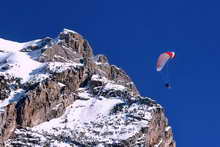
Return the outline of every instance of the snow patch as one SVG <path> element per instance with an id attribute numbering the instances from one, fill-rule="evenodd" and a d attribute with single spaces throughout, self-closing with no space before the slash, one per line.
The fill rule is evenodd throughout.
<path id="1" fill-rule="evenodd" d="M 93 96 L 84 88 L 80 88 L 78 94 L 81 97 L 87 98 L 87 100 L 76 100 L 73 104 L 68 107 L 65 112 L 61 117 L 53 119 L 48 122 L 45 122 L 31 129 L 40 133 L 44 133 L 44 132 L 55 135 L 63 134 L 74 137 L 74 140 L 79 140 L 83 143 L 82 139 L 86 139 L 83 141 L 95 141 L 100 142 L 99 146 L 103 146 L 101 142 L 110 143 L 116 143 L 121 141 L 119 140 L 125 140 L 139 132 L 143 127 L 147 127 L 148 123 L 152 117 L 150 112 L 146 112 L 146 108 L 149 106 L 144 105 L 141 107 L 135 103 L 129 106 L 127 112 L 117 112 L 116 114 L 112 114 L 113 109 L 115 109 L 116 105 L 124 104 L 124 101 L 118 98 L 106 98 L 102 96 Z"/>
<path id="2" fill-rule="evenodd" d="M 9 52 L 18 51 L 22 49 L 25 44 L 26 43 L 21 43 L 13 41 L 8 40 L 1 38 L 0 39 L 0 50 L 8 52 L 7 51 Z"/>
<path id="3" fill-rule="evenodd" d="M 106 83 L 110 81 L 108 79 L 97 74 L 93 74 L 95 75 L 92 75 L 91 80 L 94 81 L 100 81 L 104 83 Z"/>
<path id="4" fill-rule="evenodd" d="M 79 34 L 75 31 L 71 30 L 64 28 L 63 32 L 66 34 L 68 33 Z"/>
<path id="5" fill-rule="evenodd" d="M 48 69 L 53 72 L 56 73 L 60 73 L 66 70 L 71 69 L 71 67 L 74 67 L 75 68 L 79 66 L 83 66 L 83 64 L 74 62 L 70 63 L 56 62 L 49 62 L 48 65 Z"/>
<path id="6" fill-rule="evenodd" d="M 61 87 L 67 86 L 65 84 L 58 82 L 58 85 Z"/>
<path id="7" fill-rule="evenodd" d="M 161 143 L 162 145 L 163 140 L 161 138 L 159 142 L 159 143 L 153 146 L 156 147 L 160 147 Z"/>
<path id="8" fill-rule="evenodd" d="M 108 91 L 109 90 L 118 90 L 123 91 L 127 89 L 127 88 L 121 85 L 117 84 L 113 81 L 111 81 L 104 77 L 102 77 L 99 75 L 96 74 L 92 76 L 91 80 L 94 81 L 99 81 L 104 83 L 105 85 L 104 86 L 104 90 Z"/>
<path id="9" fill-rule="evenodd" d="M 43 64 L 38 62 L 34 60 L 33 60 L 28 56 L 24 53 L 20 52 L 11 52 L 6 59 L 6 63 L 5 64 L 0 66 L 1 67 L 8 67 L 4 70 L 0 70 L 2 72 L 7 73 L 15 77 L 21 78 L 23 82 L 25 82 L 29 80 L 30 76 L 31 73 L 36 69 L 40 68 L 42 65 Z"/>
<path id="10" fill-rule="evenodd" d="M 0 111 L 4 111 L 4 107 L 11 103 L 17 102 L 21 99 L 25 92 L 23 89 L 19 89 L 11 92 L 9 97 L 6 99 L 0 102 Z"/>
<path id="11" fill-rule="evenodd" d="M 169 126 L 165 128 L 166 133 L 167 132 L 172 128 Z"/>
<path id="12" fill-rule="evenodd" d="M 104 90 L 109 90 L 113 89 L 114 90 L 118 90 L 122 91 L 126 90 L 126 87 L 125 87 L 121 85 L 111 83 L 107 83 L 104 88 Z"/>
<path id="13" fill-rule="evenodd" d="M 72 147 L 72 146 L 66 143 L 60 142 L 56 140 L 55 139 L 54 143 L 50 144 L 50 146 L 57 147 Z"/>

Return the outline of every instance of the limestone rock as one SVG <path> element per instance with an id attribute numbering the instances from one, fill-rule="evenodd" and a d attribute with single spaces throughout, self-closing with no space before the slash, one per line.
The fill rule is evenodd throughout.
<path id="1" fill-rule="evenodd" d="M 146 97 L 142 97 L 129 76 L 120 68 L 115 65 L 110 64 L 107 57 L 101 54 L 94 56 L 92 49 L 88 42 L 79 34 L 70 30 L 65 29 L 54 39 L 48 37 L 43 39 L 21 44 L 17 43 L 19 47 L 16 53 L 21 53 L 23 57 L 31 58 L 37 64 L 35 69 L 25 75 L 29 75 L 28 80 L 16 77 L 16 74 L 8 75 L 8 68 L 0 69 L 3 73 L 0 77 L 0 140 L 2 146 L 26 146 L 27 144 L 31 146 L 59 146 L 63 145 L 72 146 L 121 146 L 170 147 L 176 146 L 171 128 L 165 115 L 164 110 L 161 106 L 151 99 Z M 6 67 L 7 61 L 1 63 L 1 67 Z M 19 68 L 20 64 L 15 66 Z"/>

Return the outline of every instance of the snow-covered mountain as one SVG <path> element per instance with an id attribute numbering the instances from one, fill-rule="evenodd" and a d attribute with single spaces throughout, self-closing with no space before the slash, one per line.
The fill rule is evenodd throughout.
<path id="1" fill-rule="evenodd" d="M 109 63 L 107 57 L 103 55 L 94 55 L 88 41 L 75 31 L 65 29 L 55 38 L 44 38 L 22 43 L 11 41 L 0 38 L 0 140 L 2 146 L 49 146 L 53 147 L 66 146 L 130 146 L 163 147 L 176 147 L 172 131 L 165 116 L 163 107 L 148 97 L 141 97 L 136 87 L 128 75 L 121 69 L 116 66 Z"/>

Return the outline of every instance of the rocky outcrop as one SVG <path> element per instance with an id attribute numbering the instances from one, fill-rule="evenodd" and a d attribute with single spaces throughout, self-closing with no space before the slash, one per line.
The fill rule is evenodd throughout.
<path id="1" fill-rule="evenodd" d="M 16 90 L 16 89 L 20 88 L 21 85 L 20 80 L 20 79 L 12 77 L 8 75 L 0 75 L 0 101 L 6 99 L 8 97 L 9 97 L 10 94 L 12 90 Z"/>
<path id="2" fill-rule="evenodd" d="M 5 111 L 0 113 L 0 135 L 1 133 L 0 138 L 0 143 L 3 143 L 4 141 L 5 140 L 11 136 L 16 127 L 16 116 L 17 118 L 15 104 L 12 104 L 8 105 L 5 109 Z"/>
<path id="3" fill-rule="evenodd" d="M 30 90 L 25 94 L 24 98 L 17 103 L 16 107 L 17 115 L 16 122 L 19 127 L 32 127 L 38 124 L 56 117 L 60 116 L 68 105 L 69 104 L 74 101 L 74 97 L 72 95 L 64 96 L 63 93 L 66 90 L 62 87 L 56 82 L 48 80 L 44 81 L 46 82 L 41 83 L 34 88 L 34 89 Z"/>
<path id="4" fill-rule="evenodd" d="M 68 47 L 70 48 L 75 52 L 81 55 L 81 56 L 86 58 L 94 56 L 93 55 L 93 53 L 92 49 L 89 44 L 87 40 L 83 39 L 83 38 L 80 34 L 66 30 L 64 30 L 64 31 L 60 33 L 59 38 L 59 39 L 63 41 L 59 42 L 59 45 Z"/>
<path id="5" fill-rule="evenodd" d="M 168 121 L 166 117 L 165 116 L 163 109 L 159 108 L 156 109 L 152 111 L 153 115 L 152 115 L 153 117 L 150 123 L 147 134 L 148 138 L 147 139 L 146 145 L 151 145 L 152 147 L 157 145 L 159 147 L 176 147 L 175 142 L 173 139 L 173 137 L 172 130 L 170 126 L 168 126 Z"/>
<path id="6" fill-rule="evenodd" d="M 8 97 L 11 91 L 8 84 L 6 84 L 10 82 L 9 81 L 7 78 L 6 80 L 4 76 L 0 76 L 0 100 L 3 100 Z"/>
<path id="7" fill-rule="evenodd" d="M 44 66 L 30 74 L 35 74 L 33 79 L 23 83 L 18 80 L 14 82 L 13 86 L 7 83 L 13 83 L 8 81 L 4 76 L 0 76 L 0 99 L 7 99 L 12 92 L 17 90 L 19 95 L 9 104 L 4 107 L 4 111 L 0 111 L 0 118 L 1 140 L 5 142 L 8 146 L 23 146 L 27 143 L 34 145 L 58 146 L 54 144 L 61 141 L 68 142 L 72 146 L 94 146 L 98 145 L 111 146 L 135 146 L 158 147 L 175 147 L 175 142 L 173 138 L 172 130 L 169 126 L 162 107 L 154 101 L 148 98 L 141 97 L 136 87 L 129 76 L 120 68 L 109 63 L 107 57 L 103 55 L 98 55 L 94 56 L 92 49 L 87 41 L 79 33 L 64 29 L 56 39 L 46 38 L 39 41 L 33 45 L 26 46 L 21 51 L 30 55 L 34 54 L 34 60 L 41 62 Z M 78 123 L 74 123 L 83 118 L 85 114 L 80 114 L 80 117 L 72 120 L 68 113 L 74 113 L 88 111 L 93 107 L 98 106 L 101 101 L 111 104 L 112 108 L 109 107 L 110 114 L 100 112 L 97 119 L 92 122 L 86 122 L 83 127 Z M 62 125 L 54 128 L 48 132 L 46 130 L 40 132 L 41 129 L 33 129 L 45 122 L 51 122 L 54 118 L 61 119 Z M 114 134 L 119 136 L 128 133 L 127 137 L 118 139 L 114 138 Z M 74 129 L 68 128 L 68 121 L 76 125 Z M 115 129 L 104 131 L 106 127 L 110 127 Z M 56 128 L 59 134 L 51 134 Z M 94 112 L 88 115 L 89 118 L 98 112 Z M 126 130 L 128 125 L 131 129 Z M 88 134 L 93 134 L 93 138 Z M 63 124 L 67 125 L 62 128 Z M 108 140 L 102 139 L 107 137 Z M 77 102 L 82 104 L 77 105 Z"/>
<path id="8" fill-rule="evenodd" d="M 47 37 L 44 38 L 40 40 L 38 40 L 34 43 L 31 43 L 31 42 L 25 46 L 24 47 L 21 51 L 24 52 L 28 52 L 36 50 L 40 50 L 41 49 L 47 45 L 51 43 L 52 39 L 53 38 Z"/>
<path id="9" fill-rule="evenodd" d="M 92 48 L 90 46 L 87 40 L 86 40 L 80 35 L 78 33 L 68 32 L 64 30 L 64 32 L 61 32 L 59 36 L 58 35 L 59 40 L 57 44 L 50 43 L 51 46 L 45 50 L 41 56 L 39 57 L 39 61 L 44 62 L 52 62 L 50 61 L 57 62 L 71 62 L 71 61 L 80 63 L 80 61 L 84 59 L 82 58 L 89 58 L 93 56 Z"/>

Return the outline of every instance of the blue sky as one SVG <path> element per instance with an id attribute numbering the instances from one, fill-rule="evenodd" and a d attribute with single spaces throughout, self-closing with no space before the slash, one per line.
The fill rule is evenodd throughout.
<path id="1" fill-rule="evenodd" d="M 16 1 L 9 0 L 7 1 L 2 1 L 0 7 L 0 37 L 21 42 L 49 36 L 54 37 L 64 28 L 72 29 L 80 33 L 88 39 L 93 48 L 95 53 L 102 53 L 109 57 L 110 62 L 121 67 L 128 73 L 135 83 L 142 95 L 151 97 L 156 100 L 165 107 L 166 114 L 173 129 L 175 138 L 178 147 L 219 147 L 220 117 L 219 118 L 220 90 L 219 92 L 220 74 L 220 22 L 219 18 L 220 10 L 219 8 L 220 2 L 216 1 L 190 0 L 169 1 L 161 0 L 154 1 L 146 0 L 133 1 L 129 0 L 113 0 L 109 1 L 105 0 L 82 0 L 78 1 L 74 0 L 44 0 L 32 1 L 28 0 Z M 164 86 L 160 76 L 155 70 L 155 63 L 159 54 L 170 49 L 176 52 L 176 58 L 169 64 L 170 77 L 173 88 L 168 91 Z"/>

